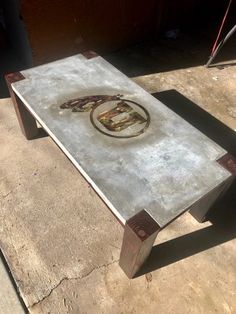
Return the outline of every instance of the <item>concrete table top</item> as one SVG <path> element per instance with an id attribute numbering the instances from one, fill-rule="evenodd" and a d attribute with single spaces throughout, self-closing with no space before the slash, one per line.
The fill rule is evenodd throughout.
<path id="1" fill-rule="evenodd" d="M 98 57 L 88 60 L 81 55 L 71 57 L 27 70 L 21 72 L 26 79 L 12 84 L 12 88 L 29 110 L 79 170 L 122 223 L 144 208 L 154 218 L 161 228 L 165 226 L 205 195 L 224 182 L 230 177 L 230 173 L 215 161 L 227 153 L 226 151 L 169 109 L 102 58 Z M 150 124 L 146 127 L 144 132 L 135 137 L 125 138 L 115 138 L 101 133 L 90 121 L 91 112 L 72 112 L 71 108 L 63 109 L 63 105 L 69 101 L 76 98 L 95 95 L 106 95 L 110 96 L 121 95 L 119 99 L 125 99 L 129 105 L 130 110 L 146 121 L 145 111 L 150 117 Z M 108 131 L 97 117 L 102 114 L 116 107 L 120 100 L 113 100 L 102 104 L 93 110 L 96 126 L 110 135 L 129 135 L 141 130 L 145 123 L 140 121 L 118 131 Z M 133 103 L 143 106 L 144 110 Z M 115 117 L 110 119 L 115 123 Z M 98 109 L 103 107 L 104 112 Z"/>

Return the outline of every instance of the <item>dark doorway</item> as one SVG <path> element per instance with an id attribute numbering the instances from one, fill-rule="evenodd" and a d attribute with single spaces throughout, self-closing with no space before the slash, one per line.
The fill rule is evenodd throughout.
<path id="1" fill-rule="evenodd" d="M 32 56 L 26 30 L 22 19 L 20 13 L 20 7 L 19 0 L 0 0 L 0 98 L 8 97 L 8 93 L 4 79 L 4 75 L 7 73 L 21 70 L 32 65 Z"/>

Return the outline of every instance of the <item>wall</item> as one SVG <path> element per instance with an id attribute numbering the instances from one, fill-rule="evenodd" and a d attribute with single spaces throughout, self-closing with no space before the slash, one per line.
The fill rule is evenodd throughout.
<path id="1" fill-rule="evenodd" d="M 2 0 L 0 2 L 4 19 L 5 29 L 7 39 L 7 43 L 10 49 L 14 50 L 15 53 L 18 57 L 21 62 L 26 66 L 32 66 L 32 59 L 31 50 L 26 29 L 20 15 L 20 7 L 19 0 Z"/>
<path id="2" fill-rule="evenodd" d="M 110 1 L 112 0 L 69 0 L 36 0 L 21 0 L 21 13 L 28 30 L 29 38 L 33 53 L 35 63 L 40 63 L 73 54 L 85 49 L 91 48 L 99 52 L 109 51 L 148 37 L 157 30 L 160 22 L 162 0 L 157 1 L 153 0 L 146 1 L 128 0 Z"/>
<path id="3" fill-rule="evenodd" d="M 111 51 L 148 38 L 156 38 L 159 34 L 160 29 L 167 29 L 178 28 L 189 31 L 192 27 L 198 30 L 208 23 L 213 26 L 212 31 L 213 37 L 217 31 L 219 24 L 228 2 L 228 0 L 217 1 L 213 0 L 150 0 L 146 1 L 142 0 L 29 0 L 20 0 L 21 6 L 21 14 L 26 25 L 35 64 L 43 63 L 80 52 L 87 49 L 92 49 L 100 53 Z"/>

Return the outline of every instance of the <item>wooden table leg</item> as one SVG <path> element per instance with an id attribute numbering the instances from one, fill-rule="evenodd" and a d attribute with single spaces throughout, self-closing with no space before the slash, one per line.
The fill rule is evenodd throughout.
<path id="1" fill-rule="evenodd" d="M 217 200 L 222 196 L 223 196 L 224 192 L 228 189 L 232 182 L 232 180 L 228 180 L 213 190 L 202 198 L 190 208 L 189 212 L 197 221 L 201 223 L 206 221 L 206 217 L 208 212 L 212 207 Z"/>
<path id="2" fill-rule="evenodd" d="M 82 55 L 88 59 L 91 59 L 99 56 L 97 53 L 91 50 L 87 50 L 87 51 L 82 52 Z"/>
<path id="3" fill-rule="evenodd" d="M 38 129 L 36 121 L 32 115 L 26 108 L 25 106 L 19 98 L 14 92 L 11 86 L 11 84 L 20 80 L 24 80 L 24 76 L 19 72 L 15 72 L 17 73 L 12 73 L 5 76 L 9 91 L 16 113 L 21 130 L 25 137 L 29 140 L 34 138 L 38 133 L 39 129 Z"/>
<path id="4" fill-rule="evenodd" d="M 157 235 L 160 230 L 160 226 L 156 222 L 144 209 L 127 221 L 124 228 L 124 234 L 119 263 L 120 266 L 129 278 L 133 278 L 134 276 L 141 267 L 150 254 L 152 247 Z"/>
<path id="5" fill-rule="evenodd" d="M 228 171 L 232 174 L 232 177 L 227 180 L 206 195 L 191 207 L 189 212 L 196 220 L 200 222 L 204 222 L 208 211 L 212 208 L 212 206 L 219 198 L 223 197 L 224 193 L 226 192 L 233 182 L 235 178 L 236 174 L 236 158 L 231 155 L 228 152 L 227 154 L 220 158 L 217 162 Z"/>

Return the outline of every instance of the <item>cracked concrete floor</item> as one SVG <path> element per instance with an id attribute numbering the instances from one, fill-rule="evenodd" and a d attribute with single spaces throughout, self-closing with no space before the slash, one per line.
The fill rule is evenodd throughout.
<path id="1" fill-rule="evenodd" d="M 1 147 L 0 162 L 0 237 L 1 245 L 22 297 L 30 313 L 191 313 L 236 313 L 236 253 L 235 226 L 222 225 L 214 229 L 210 221 L 200 225 L 188 214 L 184 215 L 160 233 L 146 273 L 130 281 L 118 266 L 118 261 L 123 229 L 95 193 L 56 146 L 48 137 L 26 142 L 20 132 L 10 99 L 0 100 L 0 143 Z M 201 106 L 233 129 L 236 130 L 236 74 L 235 67 L 230 67 L 223 70 L 197 67 L 138 77 L 134 80 L 149 91 L 154 92 L 169 89 L 175 89 Z"/>

